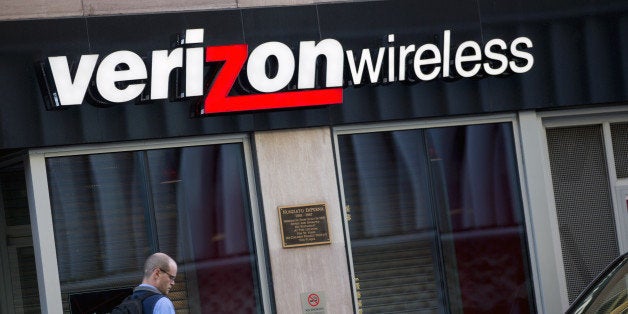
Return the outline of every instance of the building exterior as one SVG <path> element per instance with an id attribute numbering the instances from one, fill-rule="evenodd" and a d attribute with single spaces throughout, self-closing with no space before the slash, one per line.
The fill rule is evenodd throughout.
<path id="1" fill-rule="evenodd" d="M 498 313 L 561 313 L 604 267 L 628 248 L 628 1 L 413 1 L 267 1 L 241 0 L 201 1 L 62 1 L 58 3 L 0 1 L 0 205 L 0 300 L 0 313 L 105 313 L 139 283 L 145 257 L 160 250 L 174 257 L 180 265 L 171 297 L 179 313 Z"/>

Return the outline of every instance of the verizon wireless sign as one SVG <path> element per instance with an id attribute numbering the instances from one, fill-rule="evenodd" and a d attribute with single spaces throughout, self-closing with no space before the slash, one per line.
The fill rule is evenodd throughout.
<path id="1" fill-rule="evenodd" d="M 365 48 L 360 51 L 345 50 L 339 41 L 331 38 L 318 41 L 300 41 L 296 54 L 287 44 L 274 41 L 261 44 L 250 52 L 247 44 L 203 47 L 204 29 L 188 29 L 179 46 L 173 49 L 152 51 L 148 62 L 136 52 L 124 50 L 113 52 L 107 55 L 87 54 L 71 61 L 65 56 L 50 56 L 43 64 L 42 85 L 52 100 L 47 109 L 55 109 L 84 104 L 87 93 L 88 102 L 111 105 L 138 100 L 182 99 L 196 97 L 202 101 L 198 114 L 204 114 L 341 104 L 343 100 L 343 87 L 350 85 L 427 81 L 443 78 L 464 78 L 501 75 L 505 73 L 526 73 L 534 65 L 534 56 L 527 50 L 534 45 L 528 37 L 518 37 L 508 42 L 498 38 L 488 40 L 483 46 L 474 41 L 466 41 L 455 47 L 451 47 L 452 31 L 444 30 L 440 45 L 432 43 L 403 45 L 395 45 L 395 35 L 388 35 L 386 45 L 376 48 Z M 221 65 L 213 75 L 204 74 L 207 67 Z M 245 93 L 232 93 L 236 86 L 246 85 Z M 239 77 L 247 77 L 243 84 Z"/>

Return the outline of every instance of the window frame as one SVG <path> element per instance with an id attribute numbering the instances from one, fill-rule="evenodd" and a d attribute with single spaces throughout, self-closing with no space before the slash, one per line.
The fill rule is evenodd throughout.
<path id="1" fill-rule="evenodd" d="M 250 139 L 247 134 L 236 134 L 232 135 L 210 136 L 173 139 L 103 144 L 94 144 L 64 147 L 58 147 L 29 150 L 25 163 L 25 168 L 27 179 L 27 188 L 37 272 L 42 313 L 63 313 L 61 290 L 53 228 L 52 213 L 46 168 L 46 158 L 104 153 L 110 153 L 170 148 L 177 148 L 197 146 L 238 143 L 242 145 L 250 204 L 256 257 L 257 269 L 263 309 L 266 313 L 271 313 L 271 302 L 270 279 L 267 250 L 258 198 Z"/>
<path id="2" fill-rule="evenodd" d="M 344 192 L 344 183 L 340 161 L 340 153 L 338 143 L 338 136 L 345 135 L 368 133 L 426 129 L 453 126 L 462 126 L 495 123 L 512 123 L 513 137 L 520 186 L 520 190 L 522 202 L 528 254 L 533 292 L 533 297 L 537 310 L 542 309 L 542 304 L 540 272 L 537 261 L 537 249 L 538 241 L 535 241 L 533 224 L 531 223 L 532 215 L 530 208 L 527 179 L 524 170 L 520 124 L 517 115 L 512 113 L 490 115 L 468 116 L 456 118 L 439 118 L 424 120 L 396 122 L 388 122 L 359 125 L 338 126 L 332 129 L 332 134 L 340 198 L 342 208 L 344 235 L 346 242 L 346 250 L 354 309 L 355 313 L 360 313 L 360 302 L 355 280 L 355 276 L 348 223 L 350 214 L 347 208 L 346 198 Z"/>

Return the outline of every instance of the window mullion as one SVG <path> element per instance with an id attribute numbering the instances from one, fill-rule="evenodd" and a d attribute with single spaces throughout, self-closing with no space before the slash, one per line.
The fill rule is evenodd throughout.
<path id="1" fill-rule="evenodd" d="M 46 175 L 46 168 L 44 154 L 39 154 L 31 153 L 28 160 L 25 164 L 27 179 L 27 189 L 34 248 L 41 308 L 42 313 L 63 313 L 55 240 L 53 229 L 51 205 L 48 190 L 48 179 Z"/>
<path id="2" fill-rule="evenodd" d="M 434 231 L 433 244 L 437 258 L 435 258 L 435 266 L 437 270 L 435 274 L 440 285 L 441 290 L 439 294 L 446 313 L 459 312 L 463 310 L 458 306 L 461 304 L 459 287 L 453 284 L 458 282 L 458 277 L 447 273 L 444 255 L 444 250 L 451 250 L 450 255 L 455 254 L 453 244 L 449 243 L 444 245 L 443 235 L 448 233 L 451 234 L 451 223 L 448 216 L 445 212 L 447 200 L 445 192 L 438 188 L 446 183 L 443 177 L 442 162 L 438 156 L 432 156 L 433 147 L 428 144 L 425 131 L 421 130 L 421 145 L 425 148 L 426 156 L 426 168 L 429 174 L 430 178 L 427 182 L 429 192 L 430 202 L 429 207 Z M 457 269 L 456 264 L 450 268 Z M 454 278 L 447 278 L 448 275 Z M 454 299 L 453 303 L 451 299 Z"/>
<path id="3" fill-rule="evenodd" d="M 150 168 L 147 151 L 140 151 L 135 153 L 139 164 L 138 171 L 140 171 L 140 177 L 142 180 L 142 185 L 144 199 L 143 201 L 148 240 L 149 241 L 152 252 L 160 252 L 160 248 L 156 218 L 156 214 L 152 188 L 151 185 L 150 172 Z"/>

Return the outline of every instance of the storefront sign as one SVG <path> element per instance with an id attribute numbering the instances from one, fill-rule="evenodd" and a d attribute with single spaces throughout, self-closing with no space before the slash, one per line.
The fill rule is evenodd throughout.
<path id="1" fill-rule="evenodd" d="M 465 41 L 453 50 L 451 44 L 453 33 L 449 30 L 444 30 L 441 43 L 395 45 L 395 34 L 387 35 L 387 44 L 376 48 L 365 48 L 360 51 L 344 50 L 340 41 L 330 38 L 319 41 L 301 41 L 298 46 L 298 58 L 289 46 L 277 41 L 262 43 L 250 52 L 247 44 L 201 47 L 204 37 L 204 29 L 188 29 L 178 48 L 152 51 L 149 62 L 135 52 L 124 50 L 113 52 L 105 56 L 90 54 L 81 56 L 77 62 L 70 62 L 68 56 L 51 56 L 42 65 L 42 85 L 53 100 L 46 106 L 51 109 L 83 104 L 86 94 L 90 95 L 92 102 L 111 105 L 138 100 L 180 99 L 204 96 L 197 114 L 205 114 L 340 104 L 343 100 L 343 87 L 353 85 L 428 81 L 440 78 L 465 78 L 501 75 L 505 73 L 524 73 L 530 70 L 535 62 L 532 53 L 525 51 L 534 45 L 528 37 L 519 37 L 509 42 L 497 38 L 488 40 L 483 47 L 476 41 Z M 204 67 L 224 63 L 213 77 L 204 77 Z M 236 84 L 244 84 L 244 94 L 230 95 Z M 245 68 L 246 83 L 235 83 Z M 325 59 L 324 66 L 318 66 L 321 57 Z M 172 87 L 172 76 L 179 77 Z M 75 72 L 71 73 L 73 63 L 77 64 Z M 318 74 L 324 73 L 324 79 L 317 79 Z"/>
<path id="2" fill-rule="evenodd" d="M 326 204 L 312 204 L 308 205 L 290 206 L 279 207 L 279 215 L 282 240 L 282 244 L 284 248 L 323 244 L 327 244 L 331 243 L 328 225 Z"/>

